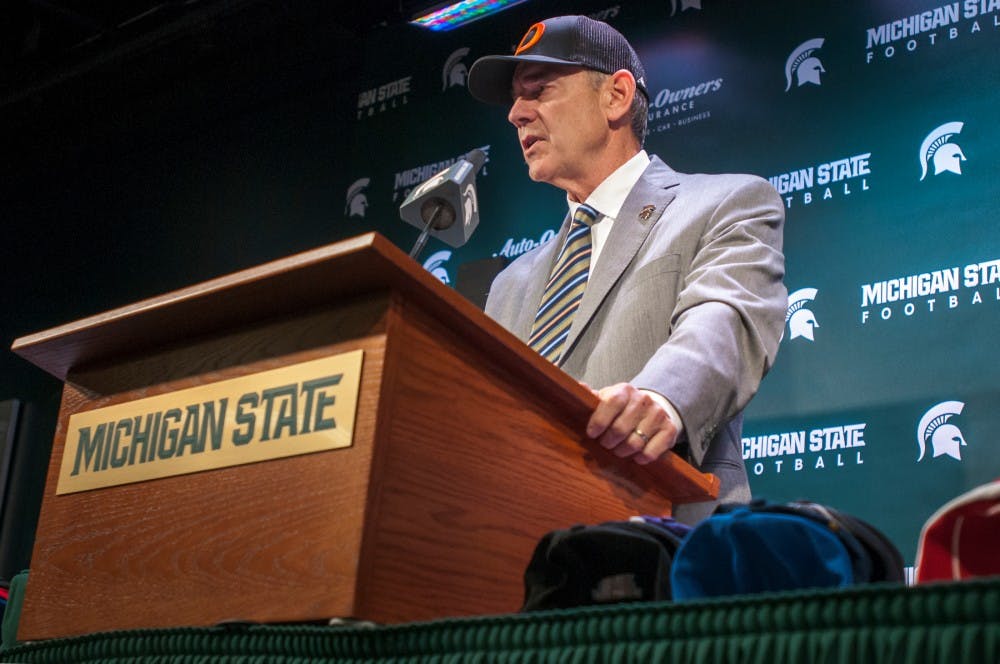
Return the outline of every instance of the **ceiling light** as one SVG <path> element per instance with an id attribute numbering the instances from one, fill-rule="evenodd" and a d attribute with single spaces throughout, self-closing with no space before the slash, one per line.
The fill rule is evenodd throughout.
<path id="1" fill-rule="evenodd" d="M 464 1 L 441 6 L 437 9 L 426 13 L 412 20 L 411 23 L 434 31 L 447 31 L 524 2 L 526 0 L 464 0 Z"/>

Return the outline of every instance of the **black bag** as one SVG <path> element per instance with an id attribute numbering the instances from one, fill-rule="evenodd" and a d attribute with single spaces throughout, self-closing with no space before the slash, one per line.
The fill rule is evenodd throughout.
<path id="1" fill-rule="evenodd" d="M 546 534 L 538 544 L 524 575 L 525 597 L 521 612 L 630 601 L 666 600 L 671 598 L 670 571 L 673 555 L 689 527 L 669 519 L 653 519 L 648 521 L 641 519 L 586 526 L 580 525 Z"/>

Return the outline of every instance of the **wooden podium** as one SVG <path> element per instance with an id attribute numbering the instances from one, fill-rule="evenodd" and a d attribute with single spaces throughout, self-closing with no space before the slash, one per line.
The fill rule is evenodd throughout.
<path id="1" fill-rule="evenodd" d="M 229 620 L 271 622 L 310 621 L 338 617 L 397 622 L 517 610 L 523 597 L 522 573 L 538 540 L 550 529 L 669 511 L 671 503 L 707 500 L 717 495 L 717 478 L 696 471 L 674 454 L 647 468 L 617 459 L 581 435 L 596 399 L 587 389 L 544 360 L 378 234 L 367 234 L 16 340 L 13 350 L 65 382 L 18 638 L 32 640 L 116 629 L 213 624 Z M 55 493 L 71 415 L 259 373 L 359 349 L 364 351 L 356 418 L 350 447 L 59 495 Z"/>

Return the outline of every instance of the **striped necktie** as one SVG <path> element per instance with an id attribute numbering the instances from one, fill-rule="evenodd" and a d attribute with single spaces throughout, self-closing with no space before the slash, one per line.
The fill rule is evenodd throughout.
<path id="1" fill-rule="evenodd" d="M 579 307 L 588 280 L 592 249 L 591 226 L 598 216 L 597 211 L 584 204 L 577 208 L 570 226 L 566 241 L 556 261 L 544 291 L 528 342 L 531 347 L 547 359 L 555 363 L 559 360 L 576 311 Z"/>

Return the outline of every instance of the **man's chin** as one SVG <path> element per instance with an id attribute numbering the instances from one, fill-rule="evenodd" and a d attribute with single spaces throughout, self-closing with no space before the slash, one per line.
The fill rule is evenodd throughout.
<path id="1" fill-rule="evenodd" d="M 548 174 L 542 166 L 537 162 L 528 162 L 528 174 L 530 179 L 536 182 L 549 182 Z"/>

